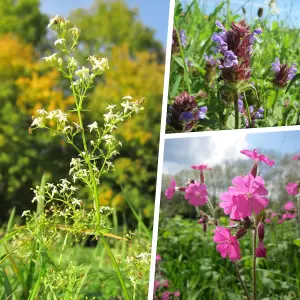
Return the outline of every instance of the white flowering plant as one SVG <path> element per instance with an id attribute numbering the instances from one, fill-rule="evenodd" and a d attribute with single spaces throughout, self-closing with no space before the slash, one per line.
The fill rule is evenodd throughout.
<path id="1" fill-rule="evenodd" d="M 143 279 L 143 274 L 148 275 L 150 263 L 150 246 L 141 243 L 137 246 L 125 262 L 113 253 L 108 238 L 112 238 L 124 241 L 128 241 L 133 244 L 135 234 L 131 234 L 123 238 L 110 233 L 112 224 L 109 216 L 114 213 L 113 208 L 100 206 L 99 191 L 102 176 L 114 168 L 113 160 L 118 153 L 118 149 L 122 144 L 116 139 L 115 131 L 121 123 L 143 109 L 143 100 L 134 101 L 131 96 L 125 96 L 119 108 L 115 105 L 108 105 L 106 112 L 103 116 L 103 125 L 95 121 L 89 125 L 84 124 L 84 113 L 88 112 L 86 100 L 88 91 L 94 86 L 96 78 L 109 69 L 107 58 L 90 55 L 87 59 L 89 67 L 81 66 L 74 56 L 74 52 L 79 42 L 80 30 L 68 21 L 56 15 L 50 22 L 48 27 L 57 32 L 57 38 L 54 44 L 57 52 L 43 59 L 51 66 L 57 69 L 69 82 L 75 105 L 71 110 L 64 112 L 60 110 L 47 111 L 43 109 L 38 110 L 29 129 L 30 133 L 38 129 L 48 129 L 52 135 L 58 135 L 64 137 L 68 144 L 76 150 L 77 156 L 72 158 L 70 163 L 69 178 L 60 179 L 58 183 L 47 183 L 47 178 L 45 174 L 40 185 L 33 189 L 34 195 L 32 202 L 37 204 L 37 212 L 24 211 L 22 217 L 26 218 L 26 224 L 22 226 L 8 226 L 7 233 L 4 238 L 0 240 L 0 245 L 10 240 L 13 247 L 11 251 L 7 248 L 7 253 L 0 262 L 2 263 L 17 251 L 19 259 L 29 263 L 29 268 L 25 275 L 16 274 L 22 283 L 21 296 L 30 299 L 41 299 L 47 295 L 52 299 L 77 299 L 85 280 L 88 275 L 90 267 L 83 266 L 77 266 L 71 261 L 66 265 L 63 258 L 67 243 L 81 243 L 88 238 L 97 241 L 97 247 L 102 244 L 111 261 L 119 281 L 124 299 L 135 299 L 137 294 L 137 287 Z M 90 199 L 79 199 L 80 191 L 84 187 L 88 192 L 87 196 L 93 200 L 94 205 L 93 209 L 88 209 L 85 204 Z M 120 264 L 127 273 L 127 281 L 120 269 Z M 55 259 L 48 253 L 53 252 L 57 254 Z M 132 293 L 128 288 L 129 284 L 132 288 Z"/>

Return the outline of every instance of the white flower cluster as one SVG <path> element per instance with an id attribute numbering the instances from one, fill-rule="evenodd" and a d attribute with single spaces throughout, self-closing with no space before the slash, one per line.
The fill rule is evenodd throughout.
<path id="1" fill-rule="evenodd" d="M 268 0 L 264 3 L 267 4 L 269 7 L 272 15 L 276 15 L 280 13 L 280 11 L 278 7 L 277 6 L 277 1 L 275 0 Z"/>
<path id="2" fill-rule="evenodd" d="M 58 109 L 53 111 L 47 112 L 46 110 L 42 109 L 41 109 L 37 111 L 37 116 L 33 118 L 33 121 L 31 125 L 31 128 L 41 128 L 45 127 L 45 122 L 47 119 L 52 120 L 54 120 L 60 128 L 64 128 L 66 123 L 67 121 L 68 123 L 67 115 L 60 110 Z"/>
<path id="3" fill-rule="evenodd" d="M 108 59 L 107 58 L 103 58 L 95 56 L 89 56 L 88 59 L 90 62 L 92 66 L 92 68 L 95 72 L 98 75 L 102 74 L 105 70 L 109 69 Z"/>

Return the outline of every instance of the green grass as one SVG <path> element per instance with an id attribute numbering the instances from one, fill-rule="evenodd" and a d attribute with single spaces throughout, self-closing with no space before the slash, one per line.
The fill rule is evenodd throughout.
<path id="1" fill-rule="evenodd" d="M 231 299 L 240 300 L 245 299 L 242 288 L 238 281 L 233 264 L 227 259 L 222 259 L 220 255 L 216 250 L 216 245 L 212 240 L 214 225 L 209 225 L 206 238 L 197 220 L 185 219 L 179 216 L 171 218 L 166 218 L 161 213 L 160 220 L 157 252 L 163 258 L 159 265 L 160 270 L 171 283 L 171 289 L 180 291 L 182 299 L 194 300 L 199 299 Z M 265 244 L 267 251 L 267 258 L 258 258 L 257 271 L 258 282 L 257 280 L 258 299 L 299 299 L 300 291 L 300 247 L 293 242 L 298 236 L 296 228 L 296 219 L 279 225 L 275 224 L 266 225 Z M 238 263 L 243 278 L 250 292 L 251 289 L 251 270 L 252 266 L 251 245 L 251 231 L 241 239 L 242 259 Z"/>

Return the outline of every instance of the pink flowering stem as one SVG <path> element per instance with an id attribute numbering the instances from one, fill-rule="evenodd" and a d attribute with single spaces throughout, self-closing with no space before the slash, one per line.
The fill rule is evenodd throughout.
<path id="1" fill-rule="evenodd" d="M 251 298 L 243 281 L 241 277 L 241 275 L 238 267 L 235 261 L 233 261 L 233 263 L 235 267 L 237 274 L 237 276 L 244 290 L 245 294 L 247 298 L 247 300 L 251 300 Z"/>

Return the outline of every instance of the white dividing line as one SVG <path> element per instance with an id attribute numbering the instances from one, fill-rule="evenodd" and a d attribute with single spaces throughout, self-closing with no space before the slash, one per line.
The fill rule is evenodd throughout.
<path id="1" fill-rule="evenodd" d="M 172 39 L 174 16 L 175 4 L 175 0 L 170 0 L 169 12 L 168 31 L 167 43 L 166 52 L 166 57 L 164 75 L 164 85 L 163 98 L 161 120 L 159 147 L 158 164 L 156 184 L 156 191 L 155 204 L 152 239 L 152 249 L 151 262 L 149 283 L 148 292 L 148 300 L 153 300 L 156 260 L 156 254 L 158 234 L 159 219 L 160 207 L 160 199 L 162 179 L 163 168 L 164 150 L 165 137 L 166 123 L 167 112 L 168 94 L 169 85 L 170 67 L 171 57 Z"/>
<path id="2" fill-rule="evenodd" d="M 165 139 L 169 139 L 188 138 L 194 138 L 208 136 L 229 135 L 233 135 L 238 133 L 236 132 L 242 132 L 245 134 L 259 133 L 278 132 L 291 131 L 295 131 L 300 130 L 300 126 L 298 125 L 292 125 L 294 126 L 274 127 L 270 127 L 242 129 L 224 130 L 211 131 L 195 132 L 181 133 L 165 134 Z"/>

